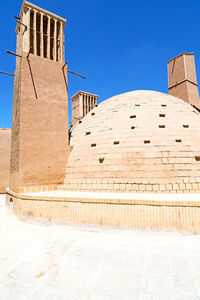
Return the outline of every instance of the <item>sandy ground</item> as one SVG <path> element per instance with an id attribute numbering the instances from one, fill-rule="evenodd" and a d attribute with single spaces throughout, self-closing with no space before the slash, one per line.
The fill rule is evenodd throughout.
<path id="1" fill-rule="evenodd" d="M 193 235 L 178 233 L 126 230 L 80 226 L 73 226 L 32 221 L 24 221 L 20 220 L 7 210 L 4 203 L 4 196 L 0 196 L 0 300 L 12 299 L 16 300 L 20 299 L 49 300 L 59 299 L 96 300 L 121 299 L 125 300 L 134 299 L 200 299 L 200 235 Z"/>

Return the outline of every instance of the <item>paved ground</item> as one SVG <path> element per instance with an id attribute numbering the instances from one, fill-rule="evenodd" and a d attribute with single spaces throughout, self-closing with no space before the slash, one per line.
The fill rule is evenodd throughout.
<path id="1" fill-rule="evenodd" d="M 4 202 L 4 196 L 1 196 L 0 207 L 0 300 L 12 299 L 16 300 L 20 299 L 49 300 L 59 299 L 74 300 L 106 300 L 111 299 L 115 300 L 144 299 L 200 299 L 200 236 L 176 233 L 109 229 L 105 228 L 72 226 L 53 224 L 42 224 L 38 222 L 23 221 L 19 220 L 5 209 Z"/>

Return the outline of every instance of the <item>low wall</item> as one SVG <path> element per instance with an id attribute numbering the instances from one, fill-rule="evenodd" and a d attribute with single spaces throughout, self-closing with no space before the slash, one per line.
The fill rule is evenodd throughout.
<path id="1" fill-rule="evenodd" d="M 174 200 L 173 194 L 169 194 L 168 200 L 145 200 L 145 194 L 143 200 L 134 200 L 134 194 L 130 195 L 131 200 L 116 198 L 115 199 L 103 198 L 94 198 L 69 197 L 52 196 L 35 196 L 33 194 L 16 194 L 7 190 L 7 205 L 12 207 L 14 213 L 19 216 L 44 219 L 56 221 L 66 222 L 70 224 L 88 224 L 124 228 L 147 229 L 174 231 L 172 230 L 194 233 L 200 233 L 200 202 L 197 194 L 192 199 L 196 201 L 191 201 L 191 194 L 188 194 L 188 200 Z"/>
<path id="2" fill-rule="evenodd" d="M 5 193 L 5 189 L 9 186 L 9 181 L 10 163 L 10 157 L 11 139 L 11 129 L 8 129 L 0 128 L 0 193 Z"/>

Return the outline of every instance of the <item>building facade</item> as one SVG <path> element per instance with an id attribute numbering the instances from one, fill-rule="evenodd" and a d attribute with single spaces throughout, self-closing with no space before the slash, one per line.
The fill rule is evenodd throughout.
<path id="1" fill-rule="evenodd" d="M 67 65 L 64 59 L 64 28 L 66 20 L 40 8 L 24 0 L 16 30 L 17 38 L 17 52 L 14 85 L 12 136 L 11 142 L 10 184 L 7 190 L 7 204 L 13 203 L 13 210 L 17 215 L 49 219 L 73 223 L 136 228 L 146 228 L 200 232 L 200 203 L 198 196 L 200 189 L 200 123 L 199 100 L 194 61 L 194 54 L 184 53 L 168 62 L 169 95 L 153 91 L 135 91 L 114 96 L 97 105 L 97 95 L 81 91 L 72 97 L 72 119 L 70 132 L 68 129 L 68 96 Z"/>

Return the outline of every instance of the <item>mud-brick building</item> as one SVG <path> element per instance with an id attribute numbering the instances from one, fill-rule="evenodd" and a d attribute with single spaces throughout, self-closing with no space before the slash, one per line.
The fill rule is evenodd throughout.
<path id="1" fill-rule="evenodd" d="M 69 223 L 82 223 L 121 227 L 184 230 L 192 232 L 200 232 L 200 203 L 198 195 L 200 188 L 200 125 L 199 98 L 193 53 L 183 53 L 168 62 L 169 95 L 154 91 L 133 91 L 115 96 L 97 105 L 97 95 L 81 91 L 72 97 L 72 116 L 71 129 L 68 131 L 68 96 L 67 65 L 64 58 L 64 29 L 66 20 L 24 0 L 16 30 L 17 40 L 16 68 L 14 82 L 13 115 L 11 147 L 10 182 L 7 191 L 7 204 L 13 203 L 13 212 L 19 215 L 65 221 Z"/>

